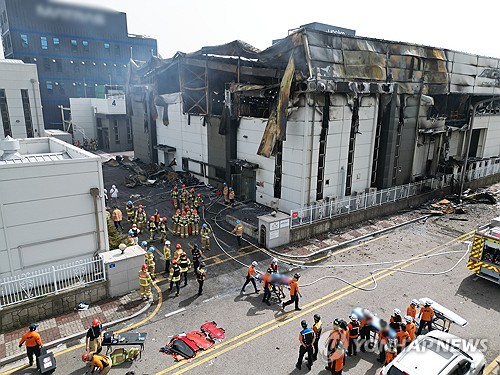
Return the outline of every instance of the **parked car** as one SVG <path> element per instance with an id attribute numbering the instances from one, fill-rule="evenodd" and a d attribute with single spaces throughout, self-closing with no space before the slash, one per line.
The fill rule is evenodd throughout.
<path id="1" fill-rule="evenodd" d="M 377 374 L 380 375 L 481 375 L 486 365 L 486 361 L 482 352 L 476 347 L 472 345 L 465 340 L 451 334 L 444 332 L 435 330 L 420 336 L 400 353 L 392 362 L 382 368 Z"/>

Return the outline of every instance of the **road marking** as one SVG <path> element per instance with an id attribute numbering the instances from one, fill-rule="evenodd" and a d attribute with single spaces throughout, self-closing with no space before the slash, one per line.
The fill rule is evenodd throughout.
<path id="1" fill-rule="evenodd" d="M 486 367 L 484 371 L 484 375 L 488 375 L 492 374 L 493 375 L 493 371 L 498 367 L 500 366 L 500 355 L 495 359 Z"/>
<path id="2" fill-rule="evenodd" d="M 186 310 L 186 308 L 183 308 L 176 310 L 172 312 L 165 314 L 164 317 L 167 318 L 174 315 L 182 312 Z"/>
<path id="3" fill-rule="evenodd" d="M 289 317 L 293 312 L 286 313 L 278 317 L 239 335 L 216 346 L 209 350 L 198 353 L 195 359 L 195 362 L 176 372 L 176 374 L 181 374 L 213 359 L 224 353 L 236 348 L 261 336 L 296 319 L 310 313 L 315 310 L 357 291 L 361 288 L 372 284 L 372 276 L 369 276 L 352 283 L 354 286 L 349 285 L 320 298 L 303 306 L 301 312 Z M 373 278 L 377 281 L 398 272 L 398 269 L 404 269 L 426 258 L 421 258 L 413 261 L 404 261 L 394 265 L 387 270 L 380 271 L 374 274 Z M 453 243 L 470 237 L 475 232 L 472 231 L 461 235 L 443 244 L 420 254 L 419 256 L 425 255 L 447 246 Z M 185 365 L 185 363 L 181 362 L 164 369 L 155 375 L 161 375 Z M 247 336 L 250 336 L 240 341 L 239 340 Z M 239 341 L 229 346 L 228 345 L 236 341 Z M 255 335 L 251 336 L 254 332 L 258 332 Z M 339 295 L 331 299 L 334 295 Z M 273 325 L 267 329 L 268 325 Z M 206 358 L 198 359 L 205 356 Z M 288 319 L 283 322 L 286 317 Z M 266 330 L 259 331 L 264 328 Z"/>
<path id="4" fill-rule="evenodd" d="M 239 250 L 243 250 L 253 247 L 255 247 L 255 245 L 251 244 L 240 248 L 239 249 Z"/>
<path id="5" fill-rule="evenodd" d="M 162 298 L 162 294 L 161 290 L 157 285 L 153 283 L 154 288 L 157 290 L 158 296 L 158 303 L 156 307 L 152 313 L 140 321 L 117 331 L 113 331 L 118 334 L 129 331 L 139 326 L 143 325 L 153 318 L 157 314 L 161 307 L 163 299 Z M 55 353 L 53 357 L 57 357 L 61 355 L 72 351 L 78 349 L 85 347 L 85 342 L 77 345 L 70 347 Z M 1 374 L 4 375 L 12 374 L 25 368 L 30 367 L 25 364 L 23 365 L 8 371 Z"/>
<path id="6" fill-rule="evenodd" d="M 259 249 L 255 249 L 255 250 L 248 252 L 244 254 L 235 255 L 231 258 L 223 259 L 210 264 L 206 264 L 209 266 L 212 266 L 220 264 L 229 261 L 234 259 L 232 258 L 240 258 L 251 254 L 257 252 L 261 250 Z"/>

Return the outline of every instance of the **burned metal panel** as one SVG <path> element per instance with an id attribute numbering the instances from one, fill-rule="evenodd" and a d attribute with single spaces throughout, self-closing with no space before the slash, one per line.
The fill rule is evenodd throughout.
<path id="1" fill-rule="evenodd" d="M 342 49 L 345 51 L 365 51 L 378 53 L 383 54 L 387 54 L 388 43 L 377 40 L 371 39 L 351 38 L 345 37 L 341 37 L 342 45 Z"/>
<path id="2" fill-rule="evenodd" d="M 332 34 L 328 33 L 314 32 L 307 32 L 308 40 L 310 46 L 318 46 L 322 48 L 340 50 L 342 50 L 342 37 L 332 37 Z"/>
<path id="3" fill-rule="evenodd" d="M 414 56 L 422 58 L 444 60 L 446 60 L 446 56 L 444 50 L 430 47 L 413 45 L 406 44 L 399 42 L 390 42 L 388 45 L 388 55 L 403 55 Z"/>
<path id="4" fill-rule="evenodd" d="M 356 80 L 356 79 L 369 80 L 385 81 L 387 76 L 386 75 L 386 71 L 383 67 L 375 65 L 352 65 L 348 66 L 345 66 L 346 78 Z"/>
<path id="5" fill-rule="evenodd" d="M 309 48 L 312 60 L 316 62 L 327 62 L 333 64 L 343 64 L 344 60 L 342 50 L 330 48 L 326 48 L 318 46 L 310 45 Z"/>
<path id="6" fill-rule="evenodd" d="M 206 46 L 195 52 L 185 55 L 191 57 L 203 55 L 208 55 L 233 56 L 238 56 L 247 58 L 251 59 L 255 59 L 261 51 L 249 44 L 240 40 L 236 40 L 225 44 L 214 46 Z"/>
<path id="7" fill-rule="evenodd" d="M 344 51 L 343 53 L 344 57 L 344 61 L 345 65 L 374 65 L 379 66 L 385 68 L 387 61 L 385 53 L 384 54 L 367 51 Z"/>

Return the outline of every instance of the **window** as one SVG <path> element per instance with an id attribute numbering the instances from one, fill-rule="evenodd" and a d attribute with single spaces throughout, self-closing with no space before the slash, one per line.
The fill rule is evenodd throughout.
<path id="1" fill-rule="evenodd" d="M 77 52 L 78 50 L 78 44 L 76 40 L 72 39 L 71 42 L 71 51 L 73 52 Z"/>
<path id="2" fill-rule="evenodd" d="M 53 37 L 53 44 L 55 49 L 59 49 L 60 47 L 60 42 L 59 38 L 55 37 Z"/>
<path id="3" fill-rule="evenodd" d="M 49 58 L 43 58 L 43 66 L 44 72 L 49 72 L 51 71 L 50 60 Z"/>
<path id="4" fill-rule="evenodd" d="M 48 44 L 47 37 L 43 36 L 41 38 L 40 36 L 41 47 L 42 49 L 47 50 L 48 48 Z"/>
<path id="5" fill-rule="evenodd" d="M 104 43 L 104 49 L 108 51 L 109 53 L 110 45 L 109 43 L 108 43 Z"/>
<path id="6" fill-rule="evenodd" d="M 114 52 L 115 56 L 120 56 L 121 54 L 120 47 L 117 43 L 114 47 Z"/>
<path id="7" fill-rule="evenodd" d="M 59 88 L 59 93 L 64 95 L 65 93 L 65 89 L 64 82 L 60 82 L 58 86 Z"/>
<path id="8" fill-rule="evenodd" d="M 98 117 L 97 116 L 96 121 L 97 128 L 102 128 L 102 119 Z"/>
<path id="9" fill-rule="evenodd" d="M 28 138 L 33 138 L 34 136 L 33 126 L 29 98 L 28 90 L 26 89 L 21 89 L 21 95 L 22 99 L 24 116 L 25 120 L 26 132 Z"/>
<path id="10" fill-rule="evenodd" d="M 89 42 L 84 40 L 85 41 L 82 41 L 83 50 L 86 52 L 90 51 L 89 50 Z"/>
<path id="11" fill-rule="evenodd" d="M 113 120 L 113 128 L 114 132 L 115 144 L 120 144 L 119 131 L 118 124 L 118 120 Z"/>
<path id="12" fill-rule="evenodd" d="M 127 132 L 127 141 L 129 144 L 133 142 L 133 136 L 131 123 L 130 118 L 127 117 L 127 128 L 126 126 Z"/>
<path id="13" fill-rule="evenodd" d="M 48 92 L 51 93 L 52 93 L 53 89 L 53 82 L 51 81 L 46 81 L 46 87 Z"/>
<path id="14" fill-rule="evenodd" d="M 63 70 L 62 66 L 62 62 L 61 59 L 55 59 L 56 67 L 56 71 L 58 72 L 62 72 Z"/>
<path id="15" fill-rule="evenodd" d="M 12 132 L 10 122 L 10 118 L 9 114 L 7 101 L 6 94 L 4 89 L 0 89 L 0 109 L 3 126 L 4 132 L 4 136 L 12 136 Z"/>
<path id="16" fill-rule="evenodd" d="M 22 47 L 26 47 L 28 46 L 29 42 L 27 34 L 21 34 Z"/>

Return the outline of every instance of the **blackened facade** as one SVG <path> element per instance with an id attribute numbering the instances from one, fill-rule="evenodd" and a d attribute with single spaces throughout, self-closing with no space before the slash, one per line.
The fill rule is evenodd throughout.
<path id="1" fill-rule="evenodd" d="M 121 12 L 83 7 L 43 0 L 0 0 L 0 21 L 5 58 L 19 59 L 29 63 L 35 63 L 38 69 L 44 118 L 46 128 L 62 128 L 61 112 L 58 106 L 69 107 L 69 97 L 96 97 L 96 87 L 103 85 L 122 85 L 126 83 L 127 73 L 127 65 L 130 59 L 146 61 L 153 55 L 157 56 L 157 43 L 155 39 L 128 34 L 126 14 Z"/>

